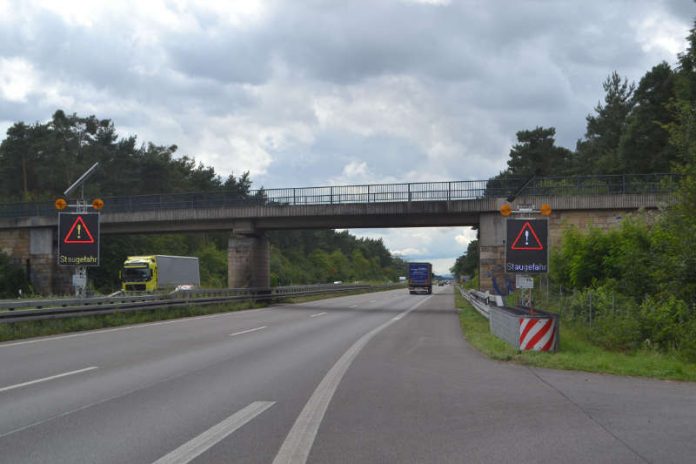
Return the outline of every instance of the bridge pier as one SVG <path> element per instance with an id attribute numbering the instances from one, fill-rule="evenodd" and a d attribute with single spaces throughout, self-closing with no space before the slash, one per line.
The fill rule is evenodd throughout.
<path id="1" fill-rule="evenodd" d="M 10 256 L 12 262 L 24 269 L 34 292 L 41 295 L 60 295 L 70 292 L 70 271 L 57 265 L 57 238 L 55 229 L 43 227 L 41 228 L 6 230 L 0 232 L 0 251 Z"/>
<path id="2" fill-rule="evenodd" d="M 228 240 L 228 288 L 270 288 L 270 248 L 268 239 L 264 232 L 252 234 L 232 234 Z"/>
<path id="3" fill-rule="evenodd" d="M 497 294 L 496 285 L 502 293 L 506 293 L 506 276 L 504 267 L 505 261 L 505 218 L 497 212 L 492 213 L 481 213 L 479 225 L 479 273 L 480 289 L 483 291 L 490 291 Z"/>

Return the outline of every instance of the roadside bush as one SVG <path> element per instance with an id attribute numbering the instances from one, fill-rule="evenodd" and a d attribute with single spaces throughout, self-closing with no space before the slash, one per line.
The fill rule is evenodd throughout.
<path id="1" fill-rule="evenodd" d="M 684 324 L 680 326 L 683 334 L 680 338 L 679 352 L 686 361 L 696 362 L 696 318 L 692 313 L 692 317 Z"/>
<path id="2" fill-rule="evenodd" d="M 639 318 L 640 308 L 629 298 L 615 292 L 610 285 L 576 292 L 568 298 L 564 314 L 566 320 L 577 325 L 583 325 L 587 330 L 582 331 L 590 341 L 610 350 L 627 351 L 638 348 L 641 344 L 641 324 Z"/>
<path id="3" fill-rule="evenodd" d="M 14 265 L 6 254 L 0 252 L 0 298 L 13 298 L 18 296 L 21 289 L 24 294 L 31 294 L 31 289 L 30 284 L 24 271 L 21 267 Z"/>
<path id="4" fill-rule="evenodd" d="M 695 335 L 693 317 L 689 319 L 689 309 L 686 303 L 673 296 L 668 296 L 660 299 L 648 297 L 641 306 L 641 330 L 643 338 L 646 342 L 665 351 L 678 351 L 690 345 Z"/>
<path id="5" fill-rule="evenodd" d="M 604 348 L 616 351 L 631 351 L 640 347 L 641 333 L 641 324 L 634 312 L 622 315 L 612 314 L 598 318 L 596 324 L 591 333 L 593 341 Z"/>
<path id="6" fill-rule="evenodd" d="M 634 299 L 614 289 L 611 284 L 575 292 L 566 299 L 563 311 L 564 321 L 574 325 L 587 340 L 606 349 L 617 351 L 631 351 L 642 348 L 664 352 L 674 352 L 689 361 L 696 362 L 696 315 L 684 301 L 674 296 L 666 295 L 646 297 L 641 304 L 636 303 Z"/>

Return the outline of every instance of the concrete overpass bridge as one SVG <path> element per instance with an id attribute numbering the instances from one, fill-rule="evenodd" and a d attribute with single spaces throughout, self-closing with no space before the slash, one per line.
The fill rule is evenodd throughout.
<path id="1" fill-rule="evenodd" d="M 414 183 L 273 189 L 252 192 L 248 198 L 240 199 L 224 192 L 192 193 L 128 196 L 106 198 L 101 217 L 101 235 L 228 231 L 228 283 L 230 287 L 268 287 L 270 279 L 268 241 L 264 232 L 271 230 L 325 228 L 376 228 L 454 226 L 477 226 L 480 231 L 480 271 L 482 288 L 491 289 L 494 278 L 503 278 L 505 222 L 497 209 L 509 199 L 513 206 L 547 203 L 555 210 L 550 219 L 550 246 L 557 244 L 563 229 L 570 226 L 608 228 L 618 223 L 625 214 L 632 211 L 661 208 L 672 201 L 678 178 L 671 174 L 642 175 L 594 176 Z M 69 273 L 57 266 L 57 215 L 51 202 L 0 204 L 0 249 L 25 266 L 35 289 L 42 293 L 59 293 L 67 287 Z"/>

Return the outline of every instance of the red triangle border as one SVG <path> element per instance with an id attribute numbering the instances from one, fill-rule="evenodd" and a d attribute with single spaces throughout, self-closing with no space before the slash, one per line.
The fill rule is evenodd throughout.
<path id="1" fill-rule="evenodd" d="M 82 216 L 78 216 L 66 235 L 63 242 L 66 244 L 94 244 L 95 240 L 86 224 L 85 223 Z M 83 227 L 89 238 L 90 239 L 84 240 L 69 240 L 69 238 L 78 224 L 78 222 L 82 224 Z"/>
<path id="2" fill-rule="evenodd" d="M 513 243 L 510 249 L 517 251 L 539 251 L 544 249 L 540 239 L 539 238 L 534 229 L 528 220 L 522 227 L 517 237 Z M 527 227 L 530 230 L 535 240 L 537 241 L 538 245 L 537 247 L 518 247 L 517 245 L 521 238 L 522 234 Z"/>

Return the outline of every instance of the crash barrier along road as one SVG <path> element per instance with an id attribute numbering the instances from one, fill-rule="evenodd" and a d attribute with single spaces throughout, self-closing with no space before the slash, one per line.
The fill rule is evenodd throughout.
<path id="1" fill-rule="evenodd" d="M 179 306 L 215 304 L 239 301 L 267 302 L 284 298 L 367 290 L 373 291 L 399 288 L 403 285 L 341 285 L 329 284 L 325 285 L 293 286 L 264 289 L 245 288 L 241 289 L 203 289 L 179 290 L 163 295 L 116 295 L 107 297 L 33 300 L 0 300 L 0 323 L 5 323 L 104 314 Z"/>
<path id="2" fill-rule="evenodd" d="M 557 351 L 559 344 L 559 315 L 535 309 L 505 307 L 500 296 L 474 290 L 468 292 L 460 288 L 459 290 L 464 298 L 481 314 L 488 319 L 491 333 L 521 351 Z M 495 301 L 495 305 L 490 304 Z"/>

